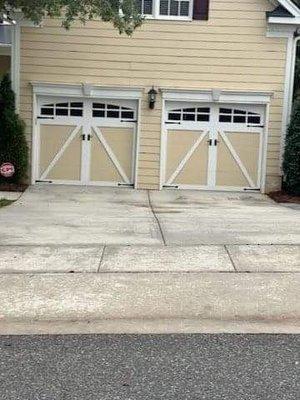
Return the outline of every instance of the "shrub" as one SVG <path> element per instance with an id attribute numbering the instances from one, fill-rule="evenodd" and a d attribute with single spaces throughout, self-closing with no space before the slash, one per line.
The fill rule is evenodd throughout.
<path id="1" fill-rule="evenodd" d="M 0 175 L 0 182 L 13 183 L 22 183 L 25 179 L 27 175 L 28 163 L 28 147 L 25 135 L 25 125 L 16 112 L 15 107 L 15 96 L 13 91 L 11 88 L 11 82 L 9 76 L 5 75 L 0 84 L 0 161 L 0 165 L 5 162 L 9 162 L 13 164 L 15 168 L 15 173 L 13 177 L 9 178 L 5 178 Z"/>
<path id="2" fill-rule="evenodd" d="M 290 124 L 287 132 L 286 139 L 284 157 L 283 163 L 284 181 L 284 188 L 288 193 L 296 195 L 300 195 L 300 100 L 296 100 L 293 111 Z"/>

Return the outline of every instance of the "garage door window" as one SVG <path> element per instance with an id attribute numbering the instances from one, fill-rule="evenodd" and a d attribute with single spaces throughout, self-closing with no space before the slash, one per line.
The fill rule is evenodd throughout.
<path id="1" fill-rule="evenodd" d="M 178 121 L 176 122 L 189 121 L 209 121 L 210 119 L 210 108 L 206 107 L 200 107 L 202 108 L 197 107 L 199 108 L 191 108 L 175 109 L 168 112 L 168 121 L 173 122 Z"/>
<path id="2" fill-rule="evenodd" d="M 96 118 L 109 118 L 122 120 L 127 121 L 131 121 L 135 120 L 135 112 L 133 109 L 126 107 L 103 103 L 93 103 L 93 117 Z"/>
<path id="3" fill-rule="evenodd" d="M 243 124 L 260 125 L 261 123 L 261 118 L 260 114 L 248 111 L 236 109 L 226 108 L 220 108 L 219 118 L 219 122 L 226 123 L 236 123 Z"/>
<path id="4" fill-rule="evenodd" d="M 40 115 L 43 116 L 65 116 L 82 117 L 83 115 L 83 103 L 81 102 L 65 102 L 63 103 L 58 103 L 46 104 L 41 107 Z"/>

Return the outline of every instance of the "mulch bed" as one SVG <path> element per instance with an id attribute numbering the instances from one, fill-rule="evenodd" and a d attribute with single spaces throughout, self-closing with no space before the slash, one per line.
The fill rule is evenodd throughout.
<path id="1" fill-rule="evenodd" d="M 300 204 L 300 196 L 296 196 L 290 195 L 285 192 L 281 191 L 276 191 L 268 194 L 270 198 L 279 203 L 295 203 Z"/>
<path id="2" fill-rule="evenodd" d="M 5 183 L 0 183 L 0 191 L 9 192 L 23 192 L 27 189 L 29 185 L 27 184 L 23 184 Z"/>

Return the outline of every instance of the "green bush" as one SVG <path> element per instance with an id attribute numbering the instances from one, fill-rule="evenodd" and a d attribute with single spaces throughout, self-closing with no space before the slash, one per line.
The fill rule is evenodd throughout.
<path id="1" fill-rule="evenodd" d="M 21 183 L 25 181 L 27 175 L 28 165 L 28 147 L 25 135 L 25 125 L 16 112 L 15 107 L 15 95 L 11 88 L 11 83 L 8 75 L 5 75 L 0 84 L 0 165 L 5 162 L 11 162 L 15 168 L 15 173 L 13 177 L 9 178 L 5 178 L 0 175 L 0 182 L 13 183 Z"/>
<path id="2" fill-rule="evenodd" d="M 300 195 L 300 100 L 297 100 L 294 105 L 294 108 L 290 124 L 287 132 L 283 164 L 284 180 L 284 188 L 288 193 L 296 195 Z"/>

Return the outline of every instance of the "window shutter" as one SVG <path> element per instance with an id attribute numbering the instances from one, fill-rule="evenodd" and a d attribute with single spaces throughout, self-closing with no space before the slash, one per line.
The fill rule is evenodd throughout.
<path id="1" fill-rule="evenodd" d="M 196 20 L 208 20 L 209 8 L 209 0 L 194 0 L 193 15 L 193 19 Z"/>

